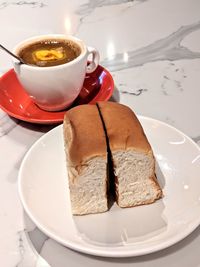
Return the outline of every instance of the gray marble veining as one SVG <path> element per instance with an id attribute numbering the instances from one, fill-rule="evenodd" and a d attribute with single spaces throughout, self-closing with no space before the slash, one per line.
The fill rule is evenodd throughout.
<path id="1" fill-rule="evenodd" d="M 76 11 L 76 14 L 81 17 L 80 18 L 79 21 L 79 25 L 77 26 L 76 33 L 77 34 L 81 26 L 84 22 L 84 21 L 96 8 L 100 8 L 112 6 L 114 7 L 116 6 L 125 4 L 125 8 L 123 11 L 121 9 L 121 12 L 126 11 L 130 6 L 127 6 L 126 3 L 127 4 L 131 5 L 131 7 L 136 4 L 142 3 L 147 1 L 149 0 L 107 0 L 96 0 L 98 1 L 89 0 L 88 2 L 81 5 L 79 7 Z"/>
<path id="2" fill-rule="evenodd" d="M 19 231 L 17 232 L 18 238 L 18 245 L 17 245 L 19 252 L 19 256 L 20 258 L 18 262 L 15 266 L 16 267 L 21 267 L 24 260 L 25 246 L 24 248 L 23 235 L 24 231 Z"/>
<path id="3" fill-rule="evenodd" d="M 99 8 L 101 7 L 118 5 L 130 3 L 141 2 L 145 2 L 149 0 L 101 0 L 93 1 L 95 0 L 90 0 L 86 3 L 79 6 L 81 7 L 78 8 L 76 13 L 81 16 L 87 16 L 94 11 L 95 8 Z"/>
<path id="4" fill-rule="evenodd" d="M 147 63 L 166 60 L 171 61 L 179 60 L 184 59 L 195 59 L 200 58 L 200 53 L 191 51 L 191 50 L 181 45 L 182 40 L 191 33 L 195 31 L 200 29 L 200 20 L 198 22 L 180 27 L 179 29 L 168 36 L 162 39 L 158 40 L 151 44 L 145 47 L 135 50 L 127 51 L 128 57 L 128 62 L 124 62 L 124 53 L 118 53 L 111 59 L 106 58 L 100 63 L 107 68 L 111 71 L 118 71 L 124 69 L 141 66 Z"/>
<path id="5" fill-rule="evenodd" d="M 170 62 L 167 67 L 164 71 L 166 72 L 170 70 L 170 73 L 164 74 L 163 76 L 163 80 L 161 84 L 161 89 L 162 93 L 166 96 L 170 96 L 169 87 L 173 88 L 174 91 L 175 87 L 179 92 L 183 92 L 184 90 L 182 84 L 183 80 L 187 78 L 187 75 L 185 75 L 185 72 L 183 68 L 177 68 L 177 66 L 172 62 Z"/>
<path id="6" fill-rule="evenodd" d="M 18 267 L 36 267 L 37 265 L 38 259 L 39 257 L 37 253 L 33 249 L 32 245 L 30 245 L 30 241 L 28 237 L 27 238 L 27 233 L 25 229 L 24 229 L 17 232 L 17 242 L 16 247 L 17 249 L 16 254 L 18 254 L 18 260 L 17 260 L 15 265 L 13 265 L 11 266 Z M 46 264 L 45 267 L 47 266 Z M 42 236 L 42 233 L 41 234 Z"/>
<path id="7" fill-rule="evenodd" d="M 39 1 L 21 1 L 13 2 L 15 1 L 9 2 L 10 1 L 5 1 L 1 3 L 0 4 L 0 9 L 1 9 L 5 8 L 9 6 L 28 6 L 32 8 L 36 8 L 37 7 L 42 8 L 46 6 L 47 6 L 47 4 L 43 2 Z"/>
<path id="8" fill-rule="evenodd" d="M 123 84 L 119 84 L 120 88 L 119 86 L 120 93 L 125 94 L 129 94 L 135 96 L 140 96 L 143 92 L 147 92 L 149 90 L 145 88 L 135 89 L 133 92 L 133 90 L 129 88 L 128 90 L 127 87 L 124 83 L 124 85 Z M 121 86 L 126 86 L 124 89 Z"/>
<path id="9" fill-rule="evenodd" d="M 0 137 L 3 136 L 7 134 L 14 128 L 18 125 L 18 120 L 14 119 L 11 119 L 6 113 L 2 112 L 0 112 Z"/>

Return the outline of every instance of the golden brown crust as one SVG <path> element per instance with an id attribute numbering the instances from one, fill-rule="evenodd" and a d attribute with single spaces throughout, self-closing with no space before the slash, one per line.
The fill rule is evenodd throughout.
<path id="1" fill-rule="evenodd" d="M 98 102 L 98 105 L 102 114 L 106 128 L 109 139 L 109 142 L 111 151 L 118 150 L 127 150 L 132 149 L 143 152 L 147 153 L 151 151 L 151 147 L 149 143 L 141 125 L 133 111 L 128 107 L 124 105 L 118 103 L 110 102 Z"/>
<path id="2" fill-rule="evenodd" d="M 159 184 L 157 179 L 156 174 L 154 175 L 150 178 L 152 180 L 153 184 L 153 185 L 157 191 L 157 198 L 154 200 L 156 200 L 163 197 L 163 193 L 161 188 Z"/>
<path id="3" fill-rule="evenodd" d="M 64 137 L 66 152 L 68 159 L 68 164 L 74 166 L 81 165 L 88 160 L 96 156 L 101 156 L 106 158 L 107 154 L 106 140 L 105 135 L 99 113 L 96 105 L 82 105 L 71 109 L 67 111 L 65 115 L 63 124 L 64 128 Z"/>

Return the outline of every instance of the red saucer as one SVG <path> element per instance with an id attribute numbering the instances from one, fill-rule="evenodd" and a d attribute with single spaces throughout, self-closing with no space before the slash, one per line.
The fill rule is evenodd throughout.
<path id="1" fill-rule="evenodd" d="M 38 106 L 34 104 L 30 98 L 26 93 L 23 88 L 20 84 L 13 69 L 11 69 L 0 78 L 0 108 L 11 116 L 21 120 L 30 122 L 34 123 L 45 124 L 50 124 L 59 123 L 63 121 L 64 114 L 67 110 L 56 112 L 50 112 L 42 110 Z M 91 103 L 89 104 L 94 104 L 98 101 L 107 101 L 111 96 L 114 89 L 114 84 L 113 79 L 110 73 L 105 69 L 99 65 L 95 72 L 87 74 L 84 82 L 83 87 L 79 95 L 73 104 L 70 108 L 77 105 Z"/>

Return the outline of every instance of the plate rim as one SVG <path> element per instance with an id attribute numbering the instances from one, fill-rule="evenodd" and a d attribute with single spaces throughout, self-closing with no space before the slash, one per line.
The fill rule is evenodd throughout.
<path id="1" fill-rule="evenodd" d="M 151 253 L 160 251 L 178 243 L 181 241 L 194 231 L 200 224 L 200 214 L 197 221 L 196 219 L 193 223 L 190 223 L 190 227 L 186 227 L 186 230 L 183 231 L 181 235 L 179 234 L 174 237 L 171 237 L 159 245 L 157 244 L 150 248 L 143 248 L 138 250 L 136 249 L 133 251 L 129 250 L 127 251 L 125 250 L 121 252 L 115 246 L 110 248 L 116 248 L 116 251 L 110 251 L 109 247 L 101 246 L 103 247 L 98 246 L 91 248 L 84 248 L 83 244 L 78 244 L 75 242 L 67 241 L 59 236 L 55 235 L 49 231 L 44 227 L 40 223 L 34 216 L 29 209 L 23 196 L 22 187 L 22 171 L 27 159 L 31 153 L 35 146 L 43 140 L 47 135 L 51 135 L 53 131 L 58 131 L 58 128 L 62 128 L 62 124 L 57 126 L 45 134 L 40 137 L 29 149 L 26 153 L 21 163 L 18 175 L 18 191 L 21 203 L 25 211 L 33 222 L 35 223 L 38 228 L 48 236 L 66 247 L 78 252 L 80 252 L 89 255 L 104 257 L 122 258 L 129 257 L 133 257 L 151 254 Z M 156 122 L 167 127 L 168 127 L 182 135 L 193 145 L 194 145 L 196 149 L 200 152 L 200 148 L 198 144 L 193 141 L 190 137 L 178 129 L 171 125 L 165 122 L 152 118 L 140 115 L 136 115 L 142 124 L 141 120 Z"/>
<path id="2" fill-rule="evenodd" d="M 63 119 L 63 115 L 68 110 L 58 111 L 57 114 L 62 113 L 64 113 L 62 114 L 60 114 L 60 118 L 48 119 L 38 119 L 30 117 L 30 118 L 26 116 L 15 113 L 6 108 L 5 106 L 0 103 L 0 108 L 6 113 L 10 116 L 16 119 L 27 122 L 37 124 L 57 124 L 62 123 Z M 100 100 L 103 101 L 108 101 L 111 97 L 115 88 L 114 81 L 114 80 L 111 74 L 108 69 L 99 64 L 98 66 L 99 66 L 105 71 L 107 76 L 109 77 L 111 89 L 104 100 Z M 8 76 L 14 73 L 14 69 L 12 68 L 10 69 L 2 75 L 0 77 L 0 82 Z M 98 98 L 101 91 L 100 89 L 96 96 L 94 96 L 92 100 L 87 103 L 88 104 L 95 104 L 92 102 L 97 101 L 98 101 L 97 97 Z"/>

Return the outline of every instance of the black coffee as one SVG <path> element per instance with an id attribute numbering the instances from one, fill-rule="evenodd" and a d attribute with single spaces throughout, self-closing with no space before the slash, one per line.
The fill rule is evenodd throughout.
<path id="1" fill-rule="evenodd" d="M 81 50 L 79 46 L 75 43 L 71 41 L 58 39 L 57 40 L 53 39 L 48 39 L 50 40 L 44 40 L 30 44 L 22 48 L 18 53 L 25 63 L 41 67 L 46 67 L 59 65 L 67 63 L 73 60 L 79 56 L 81 52 Z"/>

